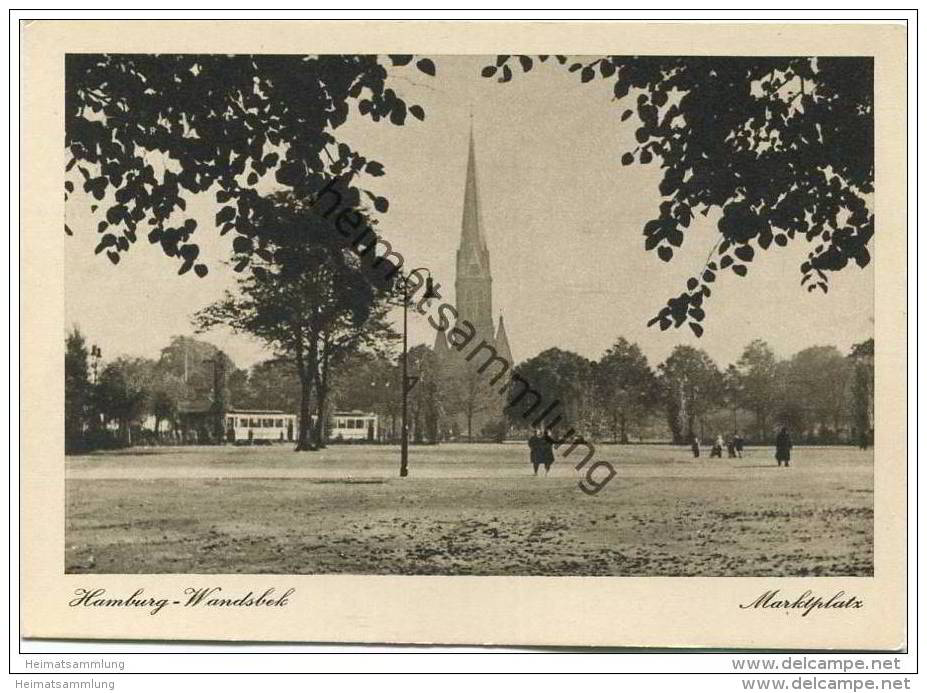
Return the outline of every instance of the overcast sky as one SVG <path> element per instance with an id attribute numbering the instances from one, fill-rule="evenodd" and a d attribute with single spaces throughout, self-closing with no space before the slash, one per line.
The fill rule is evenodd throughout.
<path id="1" fill-rule="evenodd" d="M 850 267 L 832 276 L 829 295 L 803 291 L 798 266 L 810 248 L 803 243 L 759 253 L 746 278 L 722 272 L 706 305 L 705 335 L 697 340 L 687 328 L 662 332 L 645 324 L 702 266 L 715 238 L 711 219 L 697 218 L 671 264 L 664 263 L 643 248 L 642 226 L 658 212 L 658 165 L 621 167 L 619 157 L 633 142 L 635 119 L 619 122 L 624 105 L 614 103 L 609 82 L 579 83 L 577 76 L 544 64 L 504 85 L 479 77 L 479 68 L 491 60 L 472 56 L 436 57 L 437 77 L 429 78 L 410 66 L 396 70 L 389 84 L 408 101 L 422 104 L 427 114 L 423 123 L 410 117 L 402 128 L 353 115 L 337 135 L 386 167 L 386 176 L 370 179 L 366 187 L 391 199 L 379 227 L 412 267 L 430 267 L 446 298 L 453 299 L 455 251 L 459 240 L 471 109 L 475 138 L 480 200 L 492 265 L 494 318 L 502 312 L 516 362 L 555 346 L 595 359 L 620 336 L 638 342 L 654 366 L 679 342 L 704 348 L 722 367 L 736 359 L 748 341 L 763 337 L 781 357 L 815 344 L 832 344 L 843 350 L 873 335 L 873 269 Z M 115 267 L 103 256 L 93 255 L 98 218 L 88 212 L 88 199 L 77 193 L 68 205 L 68 223 L 76 235 L 64 238 L 67 325 L 76 324 L 110 358 L 123 353 L 155 357 L 173 334 L 191 334 L 190 315 L 233 285 L 235 272 L 219 263 L 228 256 L 231 238 L 219 238 L 213 227 L 218 206 L 212 195 L 199 195 L 187 208 L 198 219 L 197 239 L 212 271 L 206 279 L 176 275 L 176 264 L 143 237 Z M 244 368 L 270 355 L 259 342 L 219 330 L 202 336 L 226 351 Z M 410 343 L 433 342 L 434 333 L 424 318 L 411 318 Z"/>

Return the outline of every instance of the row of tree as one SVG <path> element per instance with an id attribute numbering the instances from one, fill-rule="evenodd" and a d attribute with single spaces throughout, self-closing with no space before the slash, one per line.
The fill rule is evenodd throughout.
<path id="1" fill-rule="evenodd" d="M 871 439 L 873 425 L 874 341 L 870 339 L 855 345 L 848 356 L 832 346 L 812 346 L 782 360 L 761 340 L 750 341 L 737 361 L 723 369 L 703 350 L 680 345 L 654 369 L 638 346 L 620 337 L 598 360 L 590 360 L 568 350 L 550 349 L 518 365 L 516 370 L 547 402 L 561 401 L 555 413 L 592 439 L 622 442 L 646 439 L 687 443 L 693 435 L 704 438 L 737 431 L 757 443 L 772 441 L 779 426 L 786 425 L 797 442 L 858 442 L 863 435 Z M 477 376 L 476 382 L 458 382 L 444 374 L 433 350 L 422 344 L 409 350 L 409 371 L 412 382 L 409 397 L 410 434 L 414 442 L 436 442 L 450 438 L 463 440 L 521 434 L 531 422 L 517 406 L 507 409 L 508 431 L 469 431 L 465 423 L 486 398 L 470 392 L 488 385 L 492 370 Z M 396 358 L 362 351 L 348 356 L 331 377 L 331 401 L 336 408 L 370 411 L 383 417 L 387 439 L 398 435 L 401 370 Z M 260 363 L 251 370 L 252 391 L 264 387 L 266 403 L 292 412 L 299 398 L 292 370 L 283 360 Z"/>
<path id="2" fill-rule="evenodd" d="M 813 346 L 782 360 L 760 339 L 748 344 L 738 360 L 723 370 L 702 350 L 680 345 L 654 370 L 639 347 L 621 337 L 596 362 L 566 350 L 551 348 L 517 366 L 517 371 L 547 402 L 560 401 L 556 413 L 591 439 L 623 442 L 650 439 L 684 442 L 739 431 L 755 442 L 770 442 L 778 426 L 786 425 L 798 442 L 855 442 L 871 438 L 873 426 L 874 340 L 857 343 L 846 357 L 833 346 Z M 103 362 L 101 351 L 75 327 L 66 337 L 65 374 L 65 443 L 68 452 L 154 441 L 183 441 L 184 429 L 180 414 L 184 407 L 205 406 L 300 411 L 304 393 L 297 365 L 287 358 L 270 358 L 243 370 L 213 344 L 186 336 L 174 337 L 157 359 L 123 356 Z M 339 359 L 327 377 L 325 401 L 332 410 L 363 410 L 381 415 L 383 439 L 397 440 L 399 433 L 401 367 L 396 358 L 376 351 L 355 350 Z M 409 396 L 410 435 L 415 443 L 472 438 L 472 432 L 454 428 L 474 408 L 465 383 L 451 382 L 442 374 L 433 350 L 421 344 L 409 350 L 409 372 L 413 382 Z M 520 434 L 531 422 L 518 407 L 508 408 L 509 434 Z M 314 446 L 326 444 L 324 419 L 313 440 Z M 317 394 L 308 402 L 310 410 L 323 411 Z"/>
<path id="3" fill-rule="evenodd" d="M 68 452 L 99 448 L 131 445 L 140 441 L 160 440 L 165 433 L 173 440 L 181 431 L 179 415 L 183 407 L 201 405 L 223 407 L 226 402 L 245 400 L 251 386 L 248 372 L 238 368 L 226 354 L 211 344 L 187 337 L 175 337 L 156 359 L 123 355 L 106 362 L 98 345 L 89 345 L 85 336 L 76 325 L 67 335 L 65 341 L 65 444 Z"/>
<path id="4" fill-rule="evenodd" d="M 638 346 L 621 338 L 596 362 L 569 351 L 549 349 L 519 365 L 516 371 L 550 402 L 559 399 L 564 420 L 593 439 L 627 442 L 633 438 L 670 438 L 677 443 L 740 432 L 755 442 L 771 442 L 778 426 L 787 426 L 798 442 L 844 442 L 870 440 L 873 426 L 874 340 L 858 343 L 846 357 L 834 346 L 813 346 L 780 360 L 763 340 L 749 342 L 738 361 L 722 369 L 704 350 L 678 345 L 666 360 L 653 369 Z M 525 412 L 510 407 L 509 417 L 514 426 L 526 426 Z"/>
<path id="5" fill-rule="evenodd" d="M 89 344 L 84 334 L 75 326 L 65 338 L 65 429 L 66 451 L 72 452 L 145 443 L 160 443 L 214 440 L 214 432 L 211 426 L 191 428 L 183 413 L 204 410 L 222 412 L 228 408 L 280 410 L 289 413 L 300 412 L 304 392 L 296 364 L 289 359 L 276 357 L 260 361 L 249 369 L 240 369 L 226 353 L 208 342 L 187 336 L 175 336 L 156 359 L 124 355 L 105 361 L 100 347 Z M 331 392 L 325 396 L 333 408 L 374 410 L 392 423 L 384 433 L 388 439 L 397 435 L 396 419 L 399 409 L 399 369 L 395 361 L 371 352 L 353 352 L 337 362 L 328 378 Z M 317 426 L 313 445 L 325 445 L 325 426 Z M 308 402 L 310 411 L 317 412 L 321 402 L 314 391 Z"/>

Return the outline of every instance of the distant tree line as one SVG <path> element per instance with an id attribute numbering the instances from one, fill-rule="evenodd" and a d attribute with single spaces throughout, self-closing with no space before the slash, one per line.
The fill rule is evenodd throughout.
<path id="1" fill-rule="evenodd" d="M 94 449 L 131 446 L 139 443 L 180 442 L 179 414 L 184 407 L 200 405 L 224 407 L 227 402 L 242 399 L 242 393 L 249 392 L 249 373 L 237 367 L 226 354 L 213 345 L 187 337 L 174 337 L 157 359 L 122 355 L 107 361 L 100 347 L 88 344 L 85 336 L 76 325 L 67 335 L 65 341 L 65 444 L 67 453 Z"/>
<path id="2" fill-rule="evenodd" d="M 274 410 L 295 413 L 300 411 L 303 391 L 296 364 L 288 358 L 274 357 L 258 362 L 249 369 L 240 368 L 221 349 L 205 341 L 186 336 L 175 336 L 156 359 L 122 355 L 107 361 L 99 347 L 90 343 L 78 327 L 72 328 L 65 338 L 65 445 L 68 453 L 146 444 L 217 443 L 211 426 L 191 428 L 182 414 L 190 409 L 224 411 L 228 408 Z M 396 361 L 367 352 L 355 352 L 336 364 L 329 377 L 331 409 L 362 409 L 380 414 L 387 423 L 386 440 L 398 437 L 399 379 Z M 315 393 L 309 402 L 310 411 L 317 411 L 319 404 Z M 324 424 L 320 428 L 323 446 L 327 432 Z M 411 410 L 421 412 L 417 399 Z"/>
<path id="3" fill-rule="evenodd" d="M 551 348 L 519 364 L 515 370 L 548 402 L 561 402 L 545 420 L 558 416 L 593 440 L 630 443 L 643 440 L 688 443 L 693 435 L 705 438 L 739 432 L 753 443 L 771 443 L 779 426 L 787 425 L 795 442 L 808 444 L 857 443 L 873 436 L 874 341 L 870 339 L 855 345 L 847 356 L 832 346 L 811 346 L 788 358 L 779 358 L 764 340 L 750 341 L 737 361 L 722 369 L 704 350 L 682 345 L 676 347 L 665 361 L 652 368 L 639 346 L 621 337 L 596 361 L 566 350 Z M 409 397 L 410 436 L 414 443 L 434 443 L 448 439 L 469 440 L 468 431 L 455 428 L 480 397 L 469 397 L 470 392 L 486 382 L 490 372 L 477 376 L 477 383 L 449 379 L 442 374 L 434 351 L 422 344 L 409 350 L 409 372 L 414 381 Z M 396 439 L 398 431 L 400 369 L 396 359 L 362 352 L 349 357 L 335 377 L 332 397 L 339 408 L 377 412 L 384 422 L 386 439 Z M 533 420 L 519 405 L 507 408 L 508 430 L 475 432 L 482 439 L 525 435 Z"/>
<path id="4" fill-rule="evenodd" d="M 546 400 L 560 403 L 547 419 L 557 415 L 591 439 L 621 443 L 670 440 L 676 444 L 739 432 L 753 443 L 770 443 L 778 427 L 786 424 L 798 443 L 857 443 L 873 436 L 874 340 L 857 343 L 846 356 L 833 346 L 812 346 L 782 360 L 761 340 L 750 341 L 737 361 L 723 369 L 702 349 L 678 345 L 665 361 L 652 368 L 639 346 L 621 337 L 596 361 L 552 347 L 515 368 Z M 65 440 L 67 453 L 139 444 L 189 443 L 180 413 L 189 406 L 300 411 L 303 392 L 297 366 L 290 358 L 272 357 L 243 370 L 213 344 L 186 336 L 175 336 L 156 359 L 122 356 L 109 360 L 75 326 L 66 337 L 65 370 Z M 355 350 L 337 361 L 328 377 L 327 411 L 359 410 L 380 415 L 382 441 L 398 441 L 402 373 L 397 358 L 381 351 Z M 410 437 L 414 443 L 435 443 L 448 438 L 467 439 L 467 432 L 451 429 L 460 412 L 467 412 L 467 384 L 442 379 L 434 352 L 423 344 L 409 350 L 409 374 L 414 379 L 409 396 Z M 518 406 L 507 409 L 509 435 L 522 436 L 532 424 Z M 323 419 L 316 443 L 324 446 L 328 433 Z M 200 431 L 194 441 L 210 443 L 209 432 Z M 309 407 L 315 412 L 319 402 L 314 394 Z"/>
<path id="5" fill-rule="evenodd" d="M 755 443 L 770 443 L 778 427 L 786 425 L 797 443 L 854 443 L 871 440 L 873 431 L 874 343 L 872 339 L 855 345 L 848 356 L 832 346 L 813 346 L 780 360 L 764 340 L 750 341 L 737 361 L 723 369 L 703 350 L 684 345 L 677 346 L 666 360 L 653 369 L 638 346 L 621 337 L 597 362 L 558 348 L 550 349 L 520 364 L 515 370 L 549 401 L 557 400 L 561 404 L 548 420 L 557 415 L 592 439 L 627 443 L 636 440 L 671 440 L 678 444 L 688 443 L 694 435 L 702 439 L 739 432 Z M 507 411 L 512 427 L 526 429 L 532 425 L 518 406 Z"/>

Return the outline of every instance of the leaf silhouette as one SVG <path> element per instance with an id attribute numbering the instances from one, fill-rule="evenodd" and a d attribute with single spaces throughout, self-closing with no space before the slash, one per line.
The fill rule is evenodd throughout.
<path id="1" fill-rule="evenodd" d="M 434 64 L 432 60 L 427 58 L 423 58 L 416 62 L 416 67 L 422 72 L 433 77 L 436 73 L 436 69 Z"/>

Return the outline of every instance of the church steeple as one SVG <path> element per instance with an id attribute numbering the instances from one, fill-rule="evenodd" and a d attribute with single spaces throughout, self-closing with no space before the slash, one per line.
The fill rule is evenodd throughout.
<path id="1" fill-rule="evenodd" d="M 472 253 L 488 272 L 489 268 L 489 261 L 487 245 L 483 233 L 483 224 L 479 201 L 476 166 L 475 147 L 472 122 L 469 137 L 468 157 L 462 223 L 462 233 L 460 250 Z"/>
<path id="2" fill-rule="evenodd" d="M 511 365 L 513 361 L 504 324 L 500 315 L 497 331 L 493 329 L 492 284 L 489 253 L 480 206 L 473 127 L 471 122 L 464 184 L 460 242 L 457 252 L 456 296 L 457 320 L 455 327 L 468 336 L 475 331 L 465 344 L 481 347 L 484 342 L 495 348 L 497 355 Z M 440 378 L 462 396 L 465 406 L 451 414 L 452 423 L 444 429 L 447 433 L 473 440 L 500 439 L 507 427 L 504 412 L 507 402 L 506 389 L 500 390 L 484 374 L 479 359 L 471 360 L 474 352 L 463 353 L 457 341 L 440 331 L 436 337 L 433 349 L 440 366 Z M 486 386 L 470 387 L 470 383 L 481 383 Z"/>
<path id="3" fill-rule="evenodd" d="M 457 254 L 456 294 L 458 307 L 461 317 L 468 319 L 487 340 L 492 338 L 491 274 L 488 249 L 483 232 L 483 224 L 479 201 L 474 138 L 471 122 L 468 149 L 468 157 L 465 184 L 460 245 Z"/>

